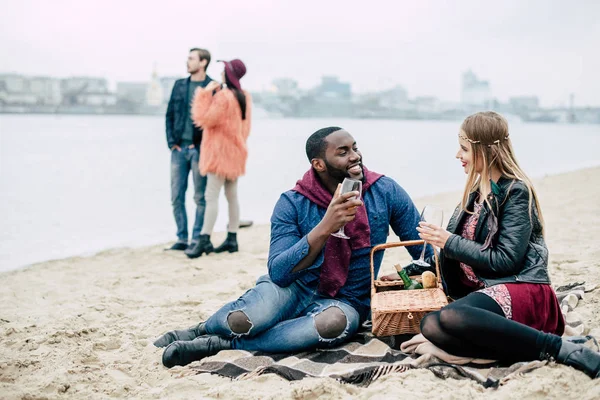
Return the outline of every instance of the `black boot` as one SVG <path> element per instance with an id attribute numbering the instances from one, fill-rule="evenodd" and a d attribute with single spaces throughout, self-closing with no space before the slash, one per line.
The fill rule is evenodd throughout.
<path id="1" fill-rule="evenodd" d="M 181 242 L 179 241 L 175 243 L 169 248 L 164 250 L 173 250 L 182 251 L 187 249 L 188 247 L 188 246 L 187 242 Z"/>
<path id="2" fill-rule="evenodd" d="M 235 233 L 228 232 L 227 238 L 226 239 L 221 245 L 214 249 L 214 253 L 219 253 L 223 252 L 228 251 L 231 253 L 236 252 L 238 251 L 237 234 Z"/>
<path id="3" fill-rule="evenodd" d="M 217 354 L 221 350 L 231 349 L 231 340 L 222 338 L 215 335 L 209 336 L 202 336 L 190 341 L 176 341 L 170 344 L 164 351 L 162 358 L 163 365 L 168 368 L 178 365 L 183 366 L 195 361 L 201 360 L 203 358 Z"/>
<path id="4" fill-rule="evenodd" d="M 600 352 L 596 352 L 581 344 L 573 343 L 563 339 L 559 352 L 556 358 L 557 361 L 561 363 L 575 368 L 584 372 L 593 379 L 596 378 L 600 378 Z"/>
<path id="5" fill-rule="evenodd" d="M 184 330 L 174 330 L 166 333 L 156 340 L 153 344 L 157 347 L 166 347 L 171 343 L 177 341 L 189 341 L 203 335 L 206 335 L 205 324 L 204 322 L 200 322 L 199 324 Z"/>
<path id="6" fill-rule="evenodd" d="M 210 235 L 200 235 L 199 240 L 192 248 L 188 248 L 184 253 L 190 258 L 195 258 L 200 257 L 204 253 L 208 254 L 214 251 L 213 245 L 210 240 Z"/>

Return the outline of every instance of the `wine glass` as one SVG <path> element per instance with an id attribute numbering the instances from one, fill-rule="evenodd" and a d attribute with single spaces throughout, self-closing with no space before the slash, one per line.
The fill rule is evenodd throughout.
<path id="1" fill-rule="evenodd" d="M 345 178 L 342 184 L 339 195 L 354 191 L 358 191 L 359 195 L 358 196 L 359 199 L 361 197 L 362 189 L 362 181 L 348 178 Z M 344 227 L 342 226 L 338 231 L 331 234 L 333 236 L 344 239 L 351 239 L 344 233 Z M 355 199 L 355 196 L 348 199 L 349 200 Z"/>
<path id="2" fill-rule="evenodd" d="M 441 208 L 431 205 L 426 205 L 423 209 L 420 216 L 420 221 L 427 222 L 441 227 L 443 220 L 443 211 Z M 431 265 L 424 260 L 425 251 L 427 244 L 425 241 L 419 260 L 413 260 L 412 263 L 419 266 L 428 267 Z"/>

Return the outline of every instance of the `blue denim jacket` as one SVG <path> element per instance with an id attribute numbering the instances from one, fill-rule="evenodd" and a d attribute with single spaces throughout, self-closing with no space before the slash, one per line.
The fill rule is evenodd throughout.
<path id="1" fill-rule="evenodd" d="M 297 192 L 289 191 L 282 194 L 275 207 L 271 220 L 271 235 L 268 265 L 269 276 L 273 282 L 282 287 L 289 286 L 292 282 L 299 280 L 309 287 L 317 289 L 321 265 L 324 259 L 324 249 L 320 252 L 313 265 L 304 270 L 292 273 L 292 269 L 308 254 L 309 248 L 307 235 L 324 217 L 326 210 L 318 206 Z M 402 240 L 420 240 L 416 230 L 420 217 L 419 213 L 408 194 L 393 179 L 383 176 L 363 194 L 364 205 L 367 211 L 371 233 L 371 246 L 386 243 L 390 227 Z M 335 297 L 351 305 L 360 313 L 362 321 L 367 318 L 370 308 L 370 247 L 352 252 L 347 281 Z M 375 253 L 374 261 L 375 276 L 377 276 L 383 256 L 383 251 Z M 419 258 L 421 246 L 413 246 L 408 249 L 413 259 Z M 425 256 L 433 255 L 429 245 Z"/>

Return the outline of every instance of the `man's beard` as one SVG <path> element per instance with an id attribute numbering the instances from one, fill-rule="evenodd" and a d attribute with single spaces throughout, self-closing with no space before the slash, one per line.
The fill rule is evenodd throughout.
<path id="1" fill-rule="evenodd" d="M 347 169 L 341 169 L 333 166 L 324 158 L 324 162 L 327 168 L 327 172 L 332 178 L 340 183 L 346 178 L 351 178 L 351 176 Z M 363 171 L 363 175 L 361 179 L 364 184 L 365 177 L 364 172 L 364 168 Z M 363 169 L 362 157 L 360 161 L 361 168 Z"/>

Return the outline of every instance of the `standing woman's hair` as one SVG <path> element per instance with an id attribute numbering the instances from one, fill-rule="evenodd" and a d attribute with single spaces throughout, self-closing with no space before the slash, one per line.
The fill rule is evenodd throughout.
<path id="1" fill-rule="evenodd" d="M 534 203 L 542 230 L 544 225 L 541 209 L 532 182 L 521 168 L 516 160 L 509 136 L 508 124 L 505 118 L 496 112 L 488 111 L 474 114 L 466 118 L 462 124 L 459 136 L 471 144 L 473 155 L 472 167 L 468 173 L 467 181 L 461 203 L 462 209 L 466 211 L 469 195 L 474 192 L 487 193 L 491 190 L 490 185 L 491 170 L 494 166 L 507 178 L 521 181 L 525 184 L 529 192 L 529 215 L 532 216 L 532 207 Z M 476 173 L 474 165 L 482 164 L 481 174 Z"/>
<path id="2" fill-rule="evenodd" d="M 234 96 L 235 95 L 241 110 L 242 121 L 246 119 L 246 97 L 243 91 L 239 89 L 238 89 L 230 82 L 229 78 L 226 73 L 225 75 L 225 79 L 228 89 L 229 89 L 234 92 Z"/>

